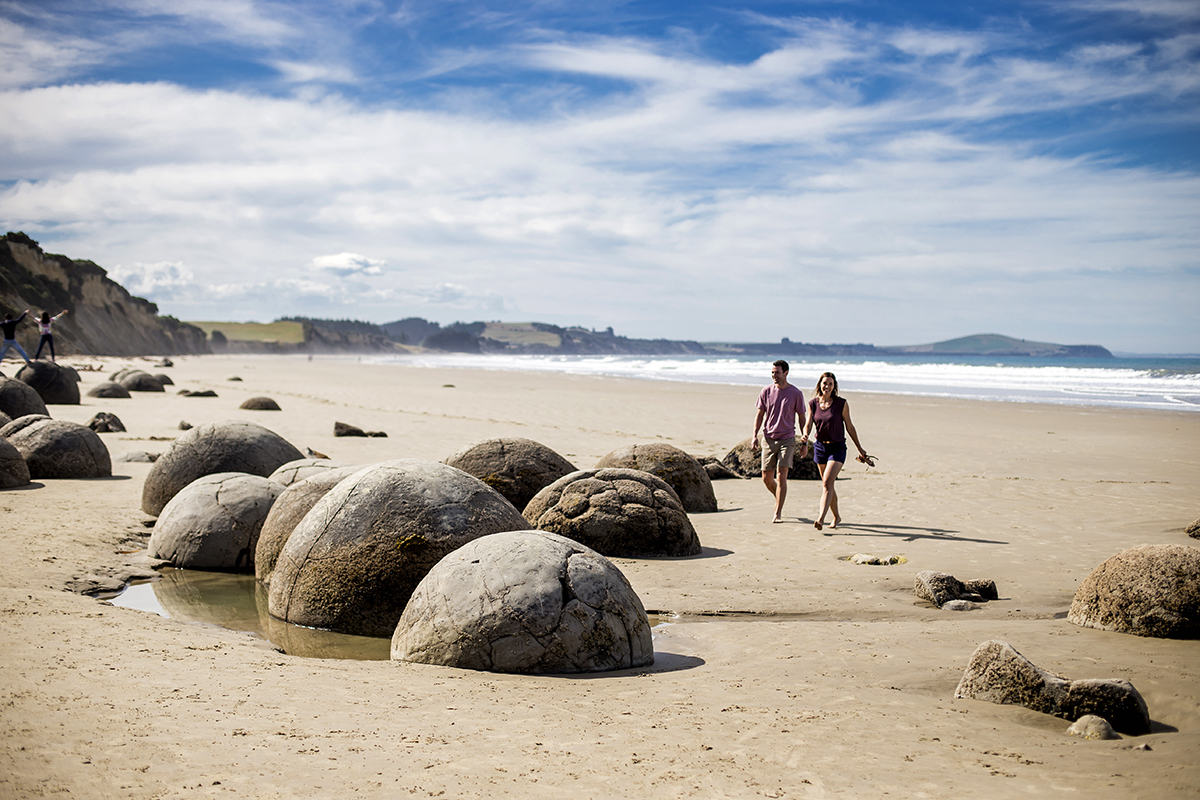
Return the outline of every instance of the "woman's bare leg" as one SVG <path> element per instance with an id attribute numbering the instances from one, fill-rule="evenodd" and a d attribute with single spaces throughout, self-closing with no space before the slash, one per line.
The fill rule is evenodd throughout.
<path id="1" fill-rule="evenodd" d="M 825 465 L 820 465 L 822 484 L 822 490 L 821 505 L 815 526 L 819 529 L 823 526 L 826 514 L 832 509 L 834 519 L 833 528 L 840 522 L 835 485 L 836 479 L 843 466 L 842 462 L 830 460 Z"/>

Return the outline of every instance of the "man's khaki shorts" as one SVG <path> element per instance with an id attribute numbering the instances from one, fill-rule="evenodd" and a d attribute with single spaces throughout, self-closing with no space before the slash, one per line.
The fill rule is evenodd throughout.
<path id="1" fill-rule="evenodd" d="M 795 436 L 784 439 L 772 439 L 764 435 L 762 439 L 761 456 L 761 468 L 763 472 L 778 472 L 777 468 L 790 470 L 796 448 Z"/>

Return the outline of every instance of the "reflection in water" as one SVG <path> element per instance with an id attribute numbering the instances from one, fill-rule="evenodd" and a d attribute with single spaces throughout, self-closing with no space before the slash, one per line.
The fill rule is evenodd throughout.
<path id="1" fill-rule="evenodd" d="M 287 654 L 306 657 L 369 660 L 389 660 L 391 639 L 348 635 L 293 625 L 271 617 L 267 611 L 267 589 L 250 575 L 163 568 L 159 580 L 132 584 L 121 594 L 108 600 L 111 604 L 151 612 L 177 621 L 215 625 L 233 630 L 252 632 L 268 640 Z"/>

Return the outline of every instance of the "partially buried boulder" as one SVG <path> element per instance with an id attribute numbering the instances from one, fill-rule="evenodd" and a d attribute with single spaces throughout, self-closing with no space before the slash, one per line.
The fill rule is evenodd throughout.
<path id="1" fill-rule="evenodd" d="M 340 469 L 349 465 L 323 458 L 302 458 L 282 465 L 270 474 L 270 479 L 286 487 L 312 476 L 333 470 Z M 360 464 L 356 469 L 364 466 Z"/>
<path id="2" fill-rule="evenodd" d="M 255 423 L 240 421 L 224 421 L 204 424 L 191 429 L 176 439 L 170 448 L 155 463 L 148 474 L 143 487 L 142 508 L 146 513 L 157 516 L 172 497 L 186 485 L 205 475 L 227 472 L 242 472 L 267 477 L 281 465 L 302 458 L 300 451 L 277 434 Z"/>
<path id="3" fill-rule="evenodd" d="M 649 622 L 641 601 L 619 569 L 605 557 L 569 539 L 539 530 L 492 534 L 475 540 L 442 559 L 417 586 L 394 632 L 391 648 L 391 659 L 480 670 L 515 673 L 567 673 L 609 671 L 653 664 L 653 645 Z"/>
<path id="4" fill-rule="evenodd" d="M 121 421 L 116 415 L 109 412 L 97 412 L 87 423 L 88 428 L 98 433 L 109 432 L 125 432 L 126 429 Z"/>
<path id="5" fill-rule="evenodd" d="M 1101 564 L 1086 577 L 1077 590 L 1067 617 L 1068 621 L 1080 626 L 1150 637 L 1181 639 L 1200 639 L 1200 549 L 1185 545 L 1161 544 L 1137 546 L 1118 553 Z"/>
<path id="6" fill-rule="evenodd" d="M 1122 679 L 1094 679 L 1070 681 L 1039 668 L 1004 641 L 993 639 L 980 645 L 973 654 L 955 693 L 955 697 L 974 699 L 1000 704 L 1016 705 L 1074 721 L 1088 714 L 1104 717 L 1116 730 L 1137 736 L 1149 732 L 1150 719 L 1144 699 L 1129 681 Z"/>
<path id="7" fill-rule="evenodd" d="M 288 537 L 270 579 L 269 606 L 271 615 L 288 622 L 346 633 L 374 636 L 390 636 L 414 588 L 439 559 L 471 540 L 491 533 L 525 529 L 528 524 L 507 500 L 477 479 L 443 464 L 413 459 L 400 459 L 366 467 L 341 481 L 314 505 Z"/>
<path id="8" fill-rule="evenodd" d="M 131 397 L 130 393 L 125 387 L 118 383 L 111 381 L 104 381 L 93 386 L 87 393 L 89 397 L 122 399 Z"/>
<path id="9" fill-rule="evenodd" d="M 241 473 L 219 473 L 201 477 L 178 492 L 164 508 L 154 528 L 148 547 L 150 557 L 166 560 L 180 568 L 235 572 L 253 572 L 256 546 L 261 528 L 273 504 L 285 488 L 260 476 Z"/>
<path id="10" fill-rule="evenodd" d="M 257 580 L 268 584 L 280 554 L 294 529 L 320 499 L 342 480 L 360 470 L 362 466 L 342 466 L 334 469 L 323 470 L 287 485 L 277 499 L 262 526 L 255 554 L 255 572 Z"/>
<path id="11" fill-rule="evenodd" d="M 164 387 L 174 385 L 174 381 L 167 375 L 163 373 L 153 373 L 152 376 L 156 380 Z"/>
<path id="12" fill-rule="evenodd" d="M 239 408 L 247 410 L 255 410 L 280 411 L 281 409 L 277 402 L 269 397 L 262 396 L 249 398 L 241 403 Z"/>
<path id="13" fill-rule="evenodd" d="M 165 392 L 163 385 L 149 373 L 141 370 L 130 370 L 121 375 L 116 381 L 130 392 Z"/>
<path id="14" fill-rule="evenodd" d="M 917 573 L 914 586 L 914 592 L 920 598 L 941 607 L 952 601 L 959 600 L 978 602 L 998 599 L 998 592 L 994 582 L 987 579 L 961 581 L 949 574 L 930 570 L 925 570 Z"/>
<path id="15" fill-rule="evenodd" d="M 1186 530 L 1187 535 L 1193 538 L 1200 538 L 1200 519 L 1196 519 Z"/>
<path id="16" fill-rule="evenodd" d="M 84 426 L 63 420 L 55 420 L 43 415 L 28 415 L 14 420 L 0 429 L 0 435 L 6 438 L 20 453 L 28 466 L 30 477 L 36 479 L 72 479 L 106 477 L 111 476 L 111 460 L 108 450 L 96 433 Z"/>
<path id="17" fill-rule="evenodd" d="M 518 509 L 523 509 L 539 491 L 563 476 L 577 470 L 566 459 L 548 447 L 530 439 L 517 437 L 503 437 L 482 441 L 463 449 L 446 459 L 445 463 L 478 478 L 504 496 Z"/>
<path id="18" fill-rule="evenodd" d="M 48 415 L 48 410 L 45 403 L 35 389 L 24 382 L 15 378 L 0 378 L 0 410 L 13 420 L 26 415 Z"/>
<path id="19" fill-rule="evenodd" d="M 596 468 L 620 468 L 640 470 L 659 477 L 673 488 L 685 510 L 689 513 L 709 513 L 717 511 L 717 503 L 711 481 L 707 472 L 696 459 L 678 448 L 664 443 L 633 444 L 619 448 L 602 457 L 596 464 Z"/>
<path id="20" fill-rule="evenodd" d="M 334 432 L 334 437 L 387 437 L 386 432 L 380 431 L 366 431 L 356 426 L 343 422 L 335 421 Z"/>
<path id="21" fill-rule="evenodd" d="M 73 370 L 69 372 L 55 363 L 38 360 L 26 365 L 17 373 L 17 378 L 32 387 L 47 405 L 78 405 L 80 401 L 78 377 Z"/>
<path id="22" fill-rule="evenodd" d="M 610 468 L 575 472 L 563 477 L 538 493 L 525 508 L 525 517 L 532 527 L 566 536 L 607 556 L 624 557 L 686 556 L 700 554 L 701 546 L 695 530 L 672 488 L 659 478 L 639 470 Z"/>
<path id="23" fill-rule="evenodd" d="M 12 488 L 29 484 L 31 479 L 28 467 L 20 451 L 5 438 L 0 437 L 0 489 Z"/>
<path id="24" fill-rule="evenodd" d="M 761 449 L 755 452 L 752 438 L 746 438 L 733 447 L 721 461 L 725 466 L 746 478 L 758 478 L 762 475 L 761 462 Z M 820 470 L 812 458 L 811 448 L 802 459 L 798 455 L 794 458 L 793 465 L 788 474 L 788 480 L 820 480 Z"/>

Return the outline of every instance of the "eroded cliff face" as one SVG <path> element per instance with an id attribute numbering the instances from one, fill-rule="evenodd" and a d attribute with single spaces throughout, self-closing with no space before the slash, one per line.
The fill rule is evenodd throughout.
<path id="1" fill-rule="evenodd" d="M 160 316 L 154 303 L 132 295 L 121 286 L 107 277 L 105 270 L 90 261 L 73 260 L 65 256 L 44 253 L 37 243 L 22 233 L 8 233 L 0 243 L 0 313 L 12 312 L 15 317 L 28 307 L 30 314 L 17 330 L 17 340 L 32 357 L 40 337 L 34 318 L 45 310 L 54 316 L 64 309 L 70 312 L 54 323 L 53 331 L 56 350 L 59 355 L 85 354 L 119 356 L 192 354 L 210 352 L 204 331 L 169 316 Z"/>

